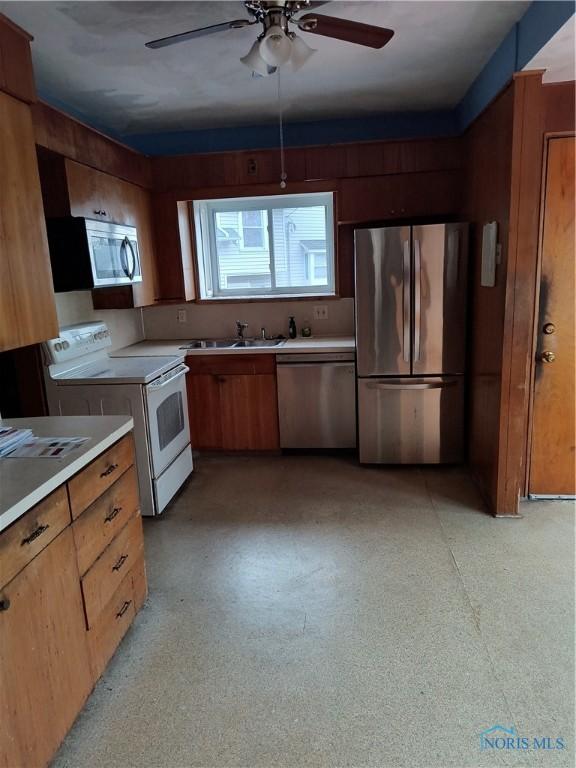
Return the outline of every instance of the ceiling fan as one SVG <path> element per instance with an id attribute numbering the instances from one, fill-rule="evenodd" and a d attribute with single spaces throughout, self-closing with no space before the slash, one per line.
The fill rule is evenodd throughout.
<path id="1" fill-rule="evenodd" d="M 262 24 L 262 30 L 248 53 L 239 60 L 258 75 L 265 76 L 273 73 L 279 67 L 288 63 L 294 72 L 301 68 L 315 51 L 300 37 L 293 32 L 289 25 L 294 25 L 299 31 L 337 39 L 377 49 L 382 48 L 394 35 L 393 30 L 363 23 L 315 13 L 307 13 L 297 16 L 302 11 L 309 11 L 327 3 L 310 0 L 244 0 L 244 5 L 250 17 L 221 23 L 161 38 L 146 43 L 147 47 L 153 49 L 161 48 L 230 29 L 237 29 L 258 24 Z"/>

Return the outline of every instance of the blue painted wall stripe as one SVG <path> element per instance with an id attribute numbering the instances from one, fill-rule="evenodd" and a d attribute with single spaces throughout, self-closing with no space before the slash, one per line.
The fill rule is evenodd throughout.
<path id="1" fill-rule="evenodd" d="M 535 0 L 510 31 L 472 85 L 457 108 L 457 120 L 460 131 L 464 131 L 509 81 L 515 72 L 522 69 L 575 12 L 576 6 L 574 0 Z"/>
<path id="2" fill-rule="evenodd" d="M 360 118 L 294 123 L 286 123 L 285 128 L 285 143 L 287 147 L 400 138 L 419 138 L 457 135 L 458 125 L 453 110 L 433 112 L 388 113 Z M 260 149 L 277 148 L 279 144 L 279 129 L 277 125 L 258 125 L 206 130 L 123 136 L 121 140 L 130 146 L 148 155 L 174 155 L 190 153 L 203 153 L 249 149 Z"/>

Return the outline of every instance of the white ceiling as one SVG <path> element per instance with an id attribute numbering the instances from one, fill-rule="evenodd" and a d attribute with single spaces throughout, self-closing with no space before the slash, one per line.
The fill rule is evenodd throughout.
<path id="1" fill-rule="evenodd" d="M 143 46 L 147 40 L 247 15 L 241 2 L 46 2 L 0 2 L 0 10 L 35 36 L 33 52 L 36 77 L 40 92 L 120 134 L 183 130 L 270 122 L 276 114 L 276 77 L 254 79 L 238 59 L 247 52 L 256 35 L 255 28 L 232 30 L 164 49 L 150 50 Z M 455 106 L 515 22 L 522 16 L 530 2 L 511 1 L 381 2 L 332 2 L 321 9 L 323 13 L 393 28 L 397 34 L 381 51 L 303 33 L 303 38 L 319 51 L 299 73 L 284 73 L 282 77 L 287 121 L 368 115 L 375 112 L 443 109 Z"/>
<path id="2" fill-rule="evenodd" d="M 573 15 L 540 50 L 524 68 L 525 70 L 544 69 L 543 82 L 547 83 L 554 82 L 571 81 L 575 79 L 576 69 L 575 41 L 576 37 L 576 16 Z"/>

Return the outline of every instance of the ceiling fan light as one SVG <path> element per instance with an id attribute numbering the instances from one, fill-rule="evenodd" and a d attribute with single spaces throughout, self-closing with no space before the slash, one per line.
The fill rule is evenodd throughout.
<path id="1" fill-rule="evenodd" d="M 267 76 L 270 72 L 271 68 L 269 64 L 264 60 L 260 54 L 260 41 L 256 40 L 247 54 L 239 59 L 240 61 L 251 70 L 261 76 Z"/>
<path id="2" fill-rule="evenodd" d="M 271 66 L 276 67 L 286 63 L 290 58 L 292 51 L 292 42 L 280 26 L 276 25 L 270 27 L 260 43 L 260 55 L 265 62 Z"/>
<path id="3" fill-rule="evenodd" d="M 303 39 L 295 35 L 293 36 L 292 43 L 292 54 L 290 59 L 290 63 L 293 71 L 298 71 L 310 58 L 317 51 L 309 46 L 307 44 Z"/>

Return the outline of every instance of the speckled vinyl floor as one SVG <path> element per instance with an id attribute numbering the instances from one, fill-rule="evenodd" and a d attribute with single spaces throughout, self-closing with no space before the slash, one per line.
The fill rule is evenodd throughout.
<path id="1" fill-rule="evenodd" d="M 476 492 L 463 469 L 363 469 L 347 457 L 305 457 L 212 458 L 199 461 L 196 474 L 163 518 L 144 521 L 150 597 L 54 761 L 57 768 L 141 768 L 351 766 L 426 768 L 493 766 L 572 766 L 574 762 L 574 508 L 571 502 L 528 502 L 522 505 L 522 520 L 495 520 L 483 513 Z M 512 731 L 538 749 L 481 748 L 480 733 L 496 724 Z M 565 749 L 542 749 L 562 737 Z"/>

